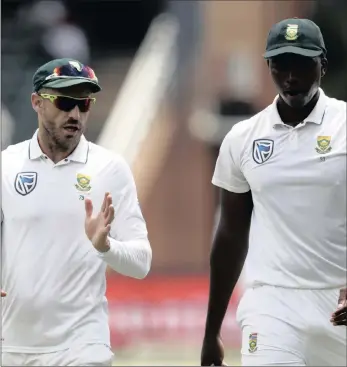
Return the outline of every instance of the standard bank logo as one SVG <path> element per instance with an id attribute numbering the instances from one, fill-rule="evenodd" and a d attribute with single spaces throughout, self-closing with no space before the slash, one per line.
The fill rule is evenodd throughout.
<path id="1" fill-rule="evenodd" d="M 268 160 L 272 156 L 274 147 L 274 141 L 269 139 L 258 139 L 253 142 L 253 157 L 254 161 L 258 164 L 262 164 Z"/>
<path id="2" fill-rule="evenodd" d="M 21 172 L 16 175 L 14 186 L 16 191 L 20 194 L 20 195 L 25 196 L 32 192 L 35 188 L 37 183 L 37 173 L 35 172 Z"/>

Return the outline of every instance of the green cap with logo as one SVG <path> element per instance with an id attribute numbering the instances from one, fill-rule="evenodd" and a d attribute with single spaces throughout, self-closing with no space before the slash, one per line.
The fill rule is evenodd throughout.
<path id="1" fill-rule="evenodd" d="M 33 86 L 35 93 L 41 88 L 48 88 L 57 89 L 69 87 L 81 84 L 87 84 L 91 87 L 91 91 L 95 93 L 101 90 L 98 80 L 92 68 L 89 67 L 76 60 L 68 58 L 54 59 L 38 68 L 33 77 Z"/>
<path id="2" fill-rule="evenodd" d="M 312 21 L 307 19 L 291 18 L 282 21 L 274 25 L 271 29 L 268 35 L 265 54 L 263 55 L 265 59 L 267 59 L 286 53 L 292 53 L 313 58 L 322 55 L 326 55 L 327 52 L 322 34 L 320 28 Z"/>

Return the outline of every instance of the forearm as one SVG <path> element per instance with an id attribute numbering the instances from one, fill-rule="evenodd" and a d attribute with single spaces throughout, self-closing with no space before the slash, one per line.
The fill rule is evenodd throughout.
<path id="1" fill-rule="evenodd" d="M 148 240 L 144 239 L 141 239 L 129 241 L 118 241 L 109 237 L 110 245 L 110 249 L 106 252 L 100 253 L 100 257 L 115 271 L 123 275 L 139 279 L 145 278 L 149 271 L 151 266 L 152 255 L 152 251 Z"/>
<path id="2" fill-rule="evenodd" d="M 206 324 L 205 336 L 215 337 L 219 335 L 223 320 L 225 316 L 231 296 L 242 271 L 248 250 L 248 238 L 234 238 L 223 233 L 217 233 L 210 258 L 210 287 L 208 308 Z"/>

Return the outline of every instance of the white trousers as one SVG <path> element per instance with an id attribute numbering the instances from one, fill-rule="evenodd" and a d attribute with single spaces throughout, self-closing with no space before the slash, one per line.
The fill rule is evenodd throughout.
<path id="1" fill-rule="evenodd" d="M 1 366 L 112 366 L 113 354 L 108 346 L 99 344 L 91 344 L 89 345 L 77 346 L 69 349 L 48 353 L 40 354 L 24 353 L 2 352 L 2 361 Z"/>
<path id="2" fill-rule="evenodd" d="M 242 366 L 347 366 L 347 328 L 343 326 L 333 326 L 329 321 L 332 313 L 336 310 L 338 301 L 339 289 L 333 290 L 308 290 L 290 289 L 268 286 L 247 289 L 240 302 L 237 312 L 237 318 L 242 330 Z"/>

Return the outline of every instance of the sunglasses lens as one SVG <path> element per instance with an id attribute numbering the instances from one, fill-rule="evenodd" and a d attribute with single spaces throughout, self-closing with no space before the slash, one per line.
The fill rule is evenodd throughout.
<path id="1" fill-rule="evenodd" d="M 72 98 L 60 97 L 60 96 L 55 99 L 55 106 L 59 109 L 63 111 L 68 112 L 72 110 L 76 105 L 76 100 L 70 99 Z"/>
<path id="2" fill-rule="evenodd" d="M 90 108 L 91 103 L 91 99 L 88 98 L 88 99 L 81 100 L 77 101 L 77 105 L 78 105 L 80 111 L 83 112 L 88 112 Z"/>
<path id="3" fill-rule="evenodd" d="M 81 112 L 88 112 L 90 108 L 91 103 L 91 99 L 89 98 L 78 100 L 76 99 L 59 96 L 55 99 L 55 106 L 59 109 L 63 111 L 68 112 L 75 108 L 75 106 L 79 106 L 78 107 Z"/>
<path id="4" fill-rule="evenodd" d="M 69 64 L 59 67 L 54 70 L 54 74 L 58 75 L 59 76 L 63 76 L 80 77 L 92 79 L 96 79 L 96 77 L 94 71 L 90 67 L 86 66 L 83 65 L 81 68 L 77 68 L 70 64 Z"/>

